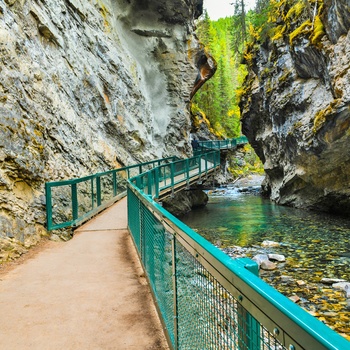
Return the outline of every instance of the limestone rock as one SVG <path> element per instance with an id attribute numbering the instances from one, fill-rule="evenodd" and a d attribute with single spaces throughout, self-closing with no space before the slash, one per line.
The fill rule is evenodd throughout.
<path id="1" fill-rule="evenodd" d="M 252 58 L 249 62 L 249 73 L 245 85 L 246 92 L 241 100 L 242 128 L 264 165 L 266 176 L 264 190 L 275 202 L 282 204 L 350 215 L 350 189 L 349 184 L 350 162 L 349 134 L 350 118 L 350 35 L 349 4 L 345 1 L 326 0 L 324 8 L 320 8 L 325 34 L 314 43 L 310 35 L 311 27 L 292 37 L 293 31 L 298 29 L 307 19 L 306 13 L 289 20 L 290 31 L 285 32 L 278 38 L 266 38 L 265 43 L 256 43 L 249 53 Z M 281 6 L 281 18 L 285 18 L 282 12 L 290 8 Z"/>
<path id="2" fill-rule="evenodd" d="M 194 188 L 189 190 L 185 190 L 175 193 L 173 197 L 168 197 L 162 201 L 163 207 L 171 213 L 176 216 L 180 216 L 185 214 L 197 207 L 201 207 L 206 205 L 208 201 L 208 196 L 205 192 L 199 189 Z"/>
<path id="3" fill-rule="evenodd" d="M 346 282 L 347 281 L 343 279 L 331 278 L 322 278 L 321 281 L 321 283 L 328 284 L 333 284 L 342 282 Z"/>
<path id="4" fill-rule="evenodd" d="M 350 298 L 350 282 L 340 282 L 332 284 L 332 288 L 345 291 L 346 293 L 347 298 Z"/>
<path id="5" fill-rule="evenodd" d="M 191 154 L 189 136 L 191 125 L 189 103 L 201 66 L 203 52 L 194 34 L 194 21 L 202 12 L 202 0 L 157 1 L 115 0 L 88 1 L 76 0 L 17 1 L 8 0 L 0 5 L 0 76 L 0 236 L 11 235 L 23 243 L 33 236 L 40 238 L 44 231 L 45 219 L 44 182 L 79 177 L 142 161 L 174 155 L 183 156 Z"/>

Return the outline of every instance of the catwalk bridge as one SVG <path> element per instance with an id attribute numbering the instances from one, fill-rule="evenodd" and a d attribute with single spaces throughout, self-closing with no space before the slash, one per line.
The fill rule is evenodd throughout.
<path id="1" fill-rule="evenodd" d="M 77 179 L 46 184 L 47 208 L 47 225 L 49 230 L 80 225 L 105 208 L 110 207 L 106 211 L 92 220 L 94 228 L 89 229 L 90 222 L 79 228 L 79 232 L 102 232 L 108 226 L 107 222 L 113 218 L 118 221 L 123 219 L 143 267 L 170 349 L 204 349 L 277 350 L 345 349 L 350 348 L 349 342 L 295 304 L 259 278 L 257 264 L 249 259 L 232 259 L 161 207 L 161 199 L 193 184 L 202 181 L 220 168 L 220 151 L 234 148 L 246 142 L 245 137 L 232 140 L 200 142 L 194 156 L 188 159 L 168 158 L 122 168 Z M 113 210 L 125 202 L 125 194 L 127 198 L 127 210 Z M 93 255 L 100 254 L 95 248 Z"/>

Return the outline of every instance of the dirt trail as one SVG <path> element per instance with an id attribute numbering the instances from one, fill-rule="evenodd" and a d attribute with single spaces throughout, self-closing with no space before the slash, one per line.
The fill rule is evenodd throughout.
<path id="1" fill-rule="evenodd" d="M 0 350 L 43 349 L 53 350 L 60 349 L 115 349 L 119 350 L 168 349 L 150 292 L 129 234 L 126 228 L 126 200 L 124 199 L 76 231 L 74 238 L 67 243 L 48 242 L 41 250 L 19 265 L 1 273 L 0 278 Z"/>

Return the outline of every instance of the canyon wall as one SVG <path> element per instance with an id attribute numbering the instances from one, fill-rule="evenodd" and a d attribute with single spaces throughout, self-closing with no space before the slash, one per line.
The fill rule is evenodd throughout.
<path id="1" fill-rule="evenodd" d="M 206 62 L 205 54 L 201 49 L 194 34 L 194 20 L 202 13 L 202 0 L 178 0 L 174 1 L 134 0 L 0 0 L 0 163 L 0 235 L 3 239 L 22 242 L 26 247 L 36 243 L 45 230 L 45 206 L 44 183 L 82 176 L 140 162 L 173 155 L 185 156 L 191 153 L 189 138 L 190 126 L 189 100 L 199 76 L 201 62 Z M 9 252 L 0 256 L 4 259 L 9 258 Z"/>
<path id="2" fill-rule="evenodd" d="M 243 131 L 263 162 L 266 173 L 265 192 L 277 203 L 343 214 L 350 215 L 350 34 L 350 2 L 346 0 L 339 1 L 329 0 L 311 2 L 311 8 L 307 8 L 304 1 L 293 1 L 285 0 L 277 3 L 278 7 L 266 35 L 251 45 L 245 55 L 245 60 L 249 67 L 249 74 L 245 82 L 245 92 L 241 100 L 242 123 Z"/>

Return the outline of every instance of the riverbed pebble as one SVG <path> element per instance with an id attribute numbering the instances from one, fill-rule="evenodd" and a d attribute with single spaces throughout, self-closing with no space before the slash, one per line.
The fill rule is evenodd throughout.
<path id="1" fill-rule="evenodd" d="M 258 254 L 256 255 L 251 259 L 257 262 L 260 267 L 262 263 L 262 262 L 267 261 L 269 261 L 269 259 L 267 254 Z"/>
<path id="2" fill-rule="evenodd" d="M 275 270 L 277 267 L 278 266 L 274 263 L 268 260 L 264 260 L 264 262 L 263 260 L 260 266 L 261 269 L 266 270 Z"/>
<path id="3" fill-rule="evenodd" d="M 328 284 L 333 284 L 342 282 L 346 282 L 347 281 L 343 279 L 331 278 L 322 278 L 321 281 L 321 283 Z"/>
<path id="4" fill-rule="evenodd" d="M 332 284 L 333 289 L 342 290 L 346 292 L 346 297 L 349 298 L 350 298 L 350 282 L 339 282 L 337 283 Z"/>
<path id="5" fill-rule="evenodd" d="M 282 262 L 286 261 L 286 259 L 284 255 L 278 254 L 268 254 L 268 256 L 269 260 L 273 260 L 275 261 Z"/>
<path id="6" fill-rule="evenodd" d="M 277 247 L 281 245 L 278 242 L 266 240 L 262 242 L 261 246 L 264 247 Z"/>
<path id="7" fill-rule="evenodd" d="M 285 275 L 281 275 L 280 278 L 281 282 L 286 283 L 292 282 L 294 281 L 293 277 Z"/>
<path id="8" fill-rule="evenodd" d="M 299 302 L 300 300 L 300 299 L 297 295 L 293 295 L 288 298 L 295 303 Z"/>

